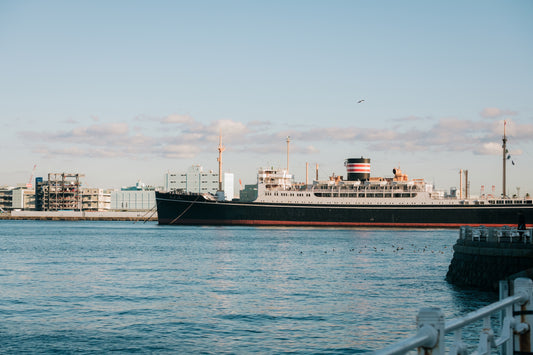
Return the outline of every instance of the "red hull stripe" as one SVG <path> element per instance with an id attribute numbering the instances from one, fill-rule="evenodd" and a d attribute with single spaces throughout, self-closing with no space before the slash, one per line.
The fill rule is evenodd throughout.
<path id="1" fill-rule="evenodd" d="M 493 227 L 500 227 L 507 226 L 510 224 L 487 224 L 465 223 L 382 223 L 360 222 L 324 222 L 302 221 L 282 221 L 260 220 L 212 220 L 204 219 L 200 220 L 180 219 L 173 224 L 217 225 L 246 225 L 269 226 L 318 226 L 341 227 L 385 227 L 408 228 L 458 228 L 462 226 L 469 226 L 476 227 L 480 226 Z M 159 220 L 159 224 L 169 224 L 172 220 Z M 533 228 L 533 224 L 527 224 L 525 228 Z"/>

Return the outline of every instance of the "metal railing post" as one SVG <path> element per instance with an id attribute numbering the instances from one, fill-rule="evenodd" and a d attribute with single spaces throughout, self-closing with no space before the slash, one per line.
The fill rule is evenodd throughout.
<path id="1" fill-rule="evenodd" d="M 523 354 L 532 354 L 533 342 L 533 280 L 526 278 L 516 278 L 513 283 L 513 294 L 509 295 L 509 288 L 507 282 L 500 281 L 500 301 L 491 304 L 458 318 L 446 322 L 442 311 L 438 308 L 421 308 L 417 316 L 417 334 L 375 352 L 374 355 L 402 355 L 412 350 L 417 349 L 419 355 L 444 355 L 446 350 L 444 338 L 446 334 L 454 333 L 454 342 L 451 348 L 451 355 L 468 354 L 468 345 L 462 341 L 462 331 L 465 327 L 483 319 L 483 326 L 477 351 L 473 353 L 480 355 L 493 353 L 493 349 L 499 348 L 502 355 Z M 503 313 L 500 318 L 499 337 L 492 329 L 491 316 L 495 316 L 497 312 Z"/>
<path id="2" fill-rule="evenodd" d="M 515 295 L 520 293 L 527 294 L 527 301 L 515 304 L 513 313 L 515 322 L 514 351 L 515 353 L 519 352 L 526 353 L 531 352 L 533 340 L 533 333 L 531 330 L 531 326 L 533 323 L 533 280 L 526 278 L 518 278 L 514 280 L 514 293 Z"/>
<path id="3" fill-rule="evenodd" d="M 440 308 L 421 308 L 417 317 L 417 327 L 419 333 L 426 333 L 431 334 L 427 342 L 418 348 L 418 354 L 421 355 L 429 354 L 436 355 L 445 355 L 445 344 L 444 340 L 445 332 L 445 322 L 444 315 Z"/>
<path id="4" fill-rule="evenodd" d="M 510 322 L 513 316 L 512 313 L 512 306 L 509 306 L 500 312 L 500 321 L 502 332 L 502 337 L 508 334 L 512 334 Z M 509 297 L 509 285 L 508 281 L 501 280 L 499 283 L 499 301 Z M 511 337 L 501 348 L 501 355 L 512 355 L 513 351 L 513 345 Z"/>

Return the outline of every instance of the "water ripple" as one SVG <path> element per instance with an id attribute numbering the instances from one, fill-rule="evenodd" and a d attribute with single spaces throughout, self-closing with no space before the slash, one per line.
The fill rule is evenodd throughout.
<path id="1" fill-rule="evenodd" d="M 9 353 L 99 353 L 103 352 L 232 354 L 237 353 L 348 354 L 369 352 L 413 333 L 416 314 L 421 307 L 438 306 L 451 318 L 493 301 L 495 295 L 473 291 L 465 292 L 448 285 L 444 279 L 453 251 L 451 247 L 457 238 L 456 232 L 448 230 L 383 230 L 226 227 L 175 227 L 114 222 L 0 221 L 0 318 L 0 351 Z"/>

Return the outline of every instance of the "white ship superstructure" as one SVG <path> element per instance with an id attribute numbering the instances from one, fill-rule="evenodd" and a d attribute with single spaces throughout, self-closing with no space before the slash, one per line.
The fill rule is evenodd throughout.
<path id="1" fill-rule="evenodd" d="M 460 205 L 526 204 L 531 204 L 531 200 L 519 199 L 462 199 L 455 197 L 446 197 L 444 192 L 434 190 L 433 185 L 426 182 L 422 179 L 411 179 L 398 168 L 393 169 L 393 178 L 370 178 L 370 168 L 369 159 L 364 159 L 368 161 L 365 168 L 357 171 L 364 171 L 363 175 L 356 173 L 353 164 L 346 164 L 349 178 L 361 178 L 365 180 L 353 180 L 345 181 L 339 176 L 332 176 L 329 180 L 315 181 L 311 184 L 293 183 L 291 174 L 283 169 L 260 169 L 257 178 L 258 186 L 257 190 L 258 196 L 255 202 L 262 203 L 304 204 L 323 205 L 383 205 L 387 206 L 402 205 Z"/>

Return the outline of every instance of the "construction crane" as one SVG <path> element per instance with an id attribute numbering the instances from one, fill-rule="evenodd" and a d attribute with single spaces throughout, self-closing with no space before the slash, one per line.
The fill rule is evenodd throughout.
<path id="1" fill-rule="evenodd" d="M 37 165 L 35 164 L 33 167 L 31 175 L 27 184 L 26 185 L 27 188 L 30 189 L 33 187 L 32 182 L 32 181 L 36 168 Z"/>

